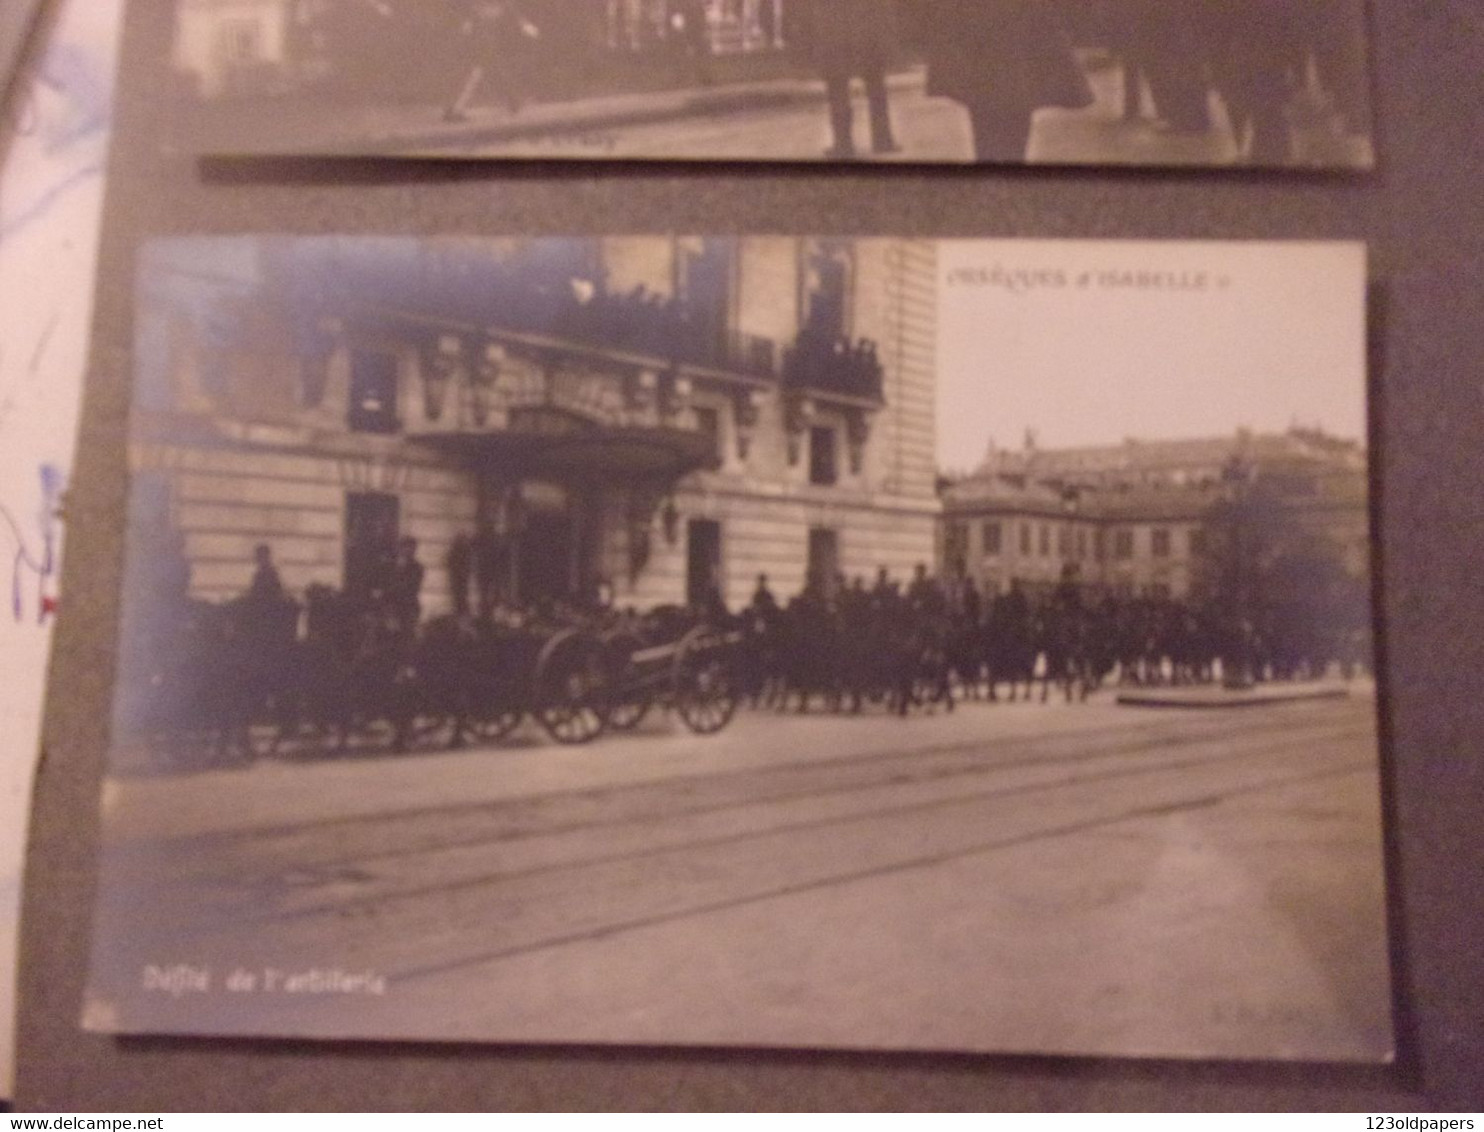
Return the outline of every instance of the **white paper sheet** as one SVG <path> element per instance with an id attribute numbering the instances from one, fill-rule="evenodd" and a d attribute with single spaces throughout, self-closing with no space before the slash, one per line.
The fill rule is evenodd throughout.
<path id="1" fill-rule="evenodd" d="M 90 322 L 120 10 L 117 0 L 65 0 L 40 67 L 9 106 L 2 128 L 7 142 L 0 177 L 0 1096 L 9 1096 L 13 1080 L 16 941 L 22 859 L 32 778 L 38 751 L 42 696 L 55 603 L 61 543 L 61 499 L 72 458 Z"/>

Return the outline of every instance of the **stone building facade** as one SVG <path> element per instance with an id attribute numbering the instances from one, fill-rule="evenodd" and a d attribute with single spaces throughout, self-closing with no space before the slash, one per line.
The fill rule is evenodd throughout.
<path id="1" fill-rule="evenodd" d="M 1360 579 L 1368 574 L 1370 556 L 1366 454 L 1363 446 L 1312 430 L 1293 429 L 1285 433 L 1255 435 L 1244 430 L 1227 437 L 1163 441 L 1126 441 L 1122 444 L 1042 451 L 1031 442 L 1022 450 L 993 451 L 975 473 L 944 487 L 945 516 L 939 556 L 950 576 L 970 576 L 992 592 L 1001 592 L 1017 581 L 1032 590 L 1045 590 L 1069 575 L 1091 589 L 1129 596 L 1188 598 L 1210 568 L 1212 515 L 1219 509 L 1262 489 L 1295 529 L 1320 538 L 1337 554 L 1347 574 Z"/>
<path id="2" fill-rule="evenodd" d="M 417 539 L 425 616 L 451 608 L 448 557 L 459 535 L 474 539 L 500 601 L 589 600 L 604 592 L 620 605 L 642 608 L 720 598 L 738 608 L 764 572 L 781 600 L 808 581 L 887 571 L 901 579 L 932 557 L 940 504 L 935 491 L 935 252 L 930 242 L 635 237 L 581 240 L 210 239 L 163 241 L 146 248 L 141 268 L 132 449 L 131 588 L 174 569 L 197 600 L 229 600 L 249 586 L 256 546 L 267 545 L 287 590 L 299 597 L 311 585 L 353 589 L 403 536 Z"/>

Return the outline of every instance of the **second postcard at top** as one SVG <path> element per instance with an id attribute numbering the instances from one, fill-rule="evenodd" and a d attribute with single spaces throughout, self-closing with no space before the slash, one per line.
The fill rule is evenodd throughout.
<path id="1" fill-rule="evenodd" d="M 227 155 L 297 154 L 461 158 L 562 158 L 1184 166 L 1230 166 L 1368 169 L 1373 165 L 1364 0 L 1240 0 L 1191 7 L 1144 0 L 447 0 L 259 0 L 227 6 L 207 0 L 174 0 L 170 145 L 192 152 Z"/>

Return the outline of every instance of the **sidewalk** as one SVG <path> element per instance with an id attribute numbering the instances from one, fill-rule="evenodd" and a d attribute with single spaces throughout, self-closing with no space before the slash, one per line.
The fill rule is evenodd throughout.
<path id="1" fill-rule="evenodd" d="M 110 840 L 231 832 L 492 802 L 785 765 L 829 762 L 1003 740 L 1032 739 L 1052 734 L 1094 737 L 1145 726 L 1147 716 L 1118 709 L 1108 698 L 1085 704 L 963 704 L 955 712 L 916 715 L 903 719 L 880 711 L 853 716 L 743 708 L 727 729 L 712 736 L 694 736 L 666 712 L 656 711 L 634 732 L 608 734 L 585 746 L 564 746 L 548 739 L 530 719 L 506 740 L 487 746 L 393 754 L 383 749 L 289 760 L 274 757 L 239 767 L 161 776 L 140 773 L 147 752 L 115 751 L 115 769 L 103 789 L 104 838 Z"/>
<path id="2" fill-rule="evenodd" d="M 1118 704 L 1126 706 L 1207 709 L 1237 708 L 1279 704 L 1299 701 L 1349 697 L 1352 693 L 1352 687 L 1370 689 L 1369 681 L 1322 680 L 1256 684 L 1248 688 L 1228 688 L 1221 685 L 1152 688 L 1147 690 L 1120 692 L 1115 699 Z"/>
<path id="3" fill-rule="evenodd" d="M 654 711 L 635 732 L 607 734 L 589 745 L 565 746 L 552 742 L 529 720 L 502 742 L 454 751 L 419 751 L 398 755 L 379 748 L 297 759 L 268 758 L 244 766 L 170 775 L 147 774 L 145 750 L 116 750 L 113 772 L 104 780 L 102 807 L 104 841 L 116 844 L 141 839 L 233 833 L 516 800 L 758 770 L 1023 743 L 1092 747 L 1116 734 L 1133 737 L 1160 718 L 1156 713 L 1126 710 L 1110 693 L 1099 693 L 1086 703 L 961 701 L 955 711 L 898 717 L 882 711 L 843 715 L 742 708 L 729 727 L 714 736 L 694 736 L 666 712 Z M 1199 734 L 1230 725 L 1184 712 L 1177 726 Z M 1358 702 L 1370 692 L 1370 682 L 1356 682 L 1354 696 Z M 1248 702 L 1279 704 L 1282 698 Z M 1167 697 L 1183 690 L 1160 689 Z"/>

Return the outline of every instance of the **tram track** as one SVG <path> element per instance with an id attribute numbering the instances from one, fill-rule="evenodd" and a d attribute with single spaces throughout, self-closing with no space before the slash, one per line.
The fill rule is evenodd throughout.
<path id="1" fill-rule="evenodd" d="M 409 810 L 224 834 L 197 835 L 111 849 L 119 861 L 174 853 L 185 872 L 226 882 L 248 875 L 268 876 L 279 870 L 321 870 L 412 855 L 516 841 L 526 837 L 598 830 L 661 818 L 706 815 L 745 805 L 799 801 L 955 776 L 975 777 L 1026 768 L 1048 769 L 1191 748 L 1227 731 L 1186 719 L 1104 746 L 1065 752 L 1066 735 L 1033 735 L 987 741 L 983 738 L 931 745 L 923 748 L 794 760 L 711 774 L 682 774 L 621 786 L 605 786 L 515 798 Z M 1285 742 L 1333 733 L 1333 726 L 1322 721 L 1300 726 L 1286 722 L 1277 730 Z M 1351 737 L 1373 739 L 1373 727 L 1356 726 Z"/>
<path id="2" fill-rule="evenodd" d="M 894 775 L 887 781 L 871 781 L 715 805 L 542 830 L 510 838 L 496 838 L 432 850 L 388 851 L 354 859 L 352 866 L 373 866 L 415 858 L 415 863 L 443 878 L 435 885 L 397 885 L 394 871 L 392 883 L 355 882 L 353 899 L 315 899 L 312 889 L 306 902 L 286 901 L 268 918 L 275 920 L 378 905 L 384 901 L 472 887 L 588 865 L 703 848 L 777 833 L 822 831 L 833 825 L 929 812 L 936 807 L 967 802 L 1004 800 L 1085 784 L 1208 767 L 1217 762 L 1251 757 L 1242 754 L 1147 760 L 1134 767 L 1125 765 L 1130 753 L 1126 750 L 1050 762 L 1029 760 L 993 767 L 966 767 L 917 776 Z M 1018 781 L 988 789 L 963 789 L 965 781 L 1018 772 Z M 1301 734 L 1271 747 L 1268 754 L 1284 755 L 1305 750 L 1315 739 Z M 631 848 L 594 858 L 591 838 L 595 833 Z M 508 857 L 500 871 L 489 872 L 487 851 L 504 849 Z M 1056 772 L 1093 763 L 1110 763 L 1114 769 L 1064 775 Z M 766 808 L 770 817 L 761 827 L 753 814 Z M 699 838 L 691 834 L 703 822 L 707 833 Z M 542 861 L 522 866 L 521 857 Z M 519 852 L 527 845 L 535 852 Z"/>
<path id="3" fill-rule="evenodd" d="M 1228 750 L 1191 755 L 1189 736 L 1178 743 L 1186 758 L 1144 759 L 1129 767 L 1127 746 L 1064 756 L 1052 765 L 1066 769 L 1101 759 L 1111 764 L 1099 772 L 1006 784 L 971 793 L 960 791 L 964 774 L 1004 772 L 1036 760 L 1027 755 L 940 778 L 938 796 L 904 801 L 889 773 L 874 784 L 884 798 L 896 792 L 896 804 L 696 836 L 695 822 L 717 822 L 714 811 L 639 823 L 650 842 L 605 854 L 589 843 L 584 854 L 490 871 L 474 846 L 462 876 L 454 860 L 425 858 L 404 885 L 376 893 L 352 884 L 336 898 L 284 903 L 252 910 L 190 900 L 176 903 L 194 923 L 154 924 L 176 946 L 216 951 L 249 938 L 278 956 L 322 954 L 333 937 L 335 952 L 408 978 L 829 886 L 843 885 L 1045 838 L 1054 838 L 1308 781 L 1373 770 L 1374 763 L 1353 758 L 1365 728 L 1329 729 L 1328 741 L 1345 755 L 1314 762 L 1318 735 L 1275 728 L 1284 741 L 1267 741 L 1245 726 L 1246 741 L 1262 748 L 1231 750 L 1231 738 L 1213 734 L 1207 742 Z M 594 832 L 592 824 L 526 838 L 548 852 L 556 838 L 581 840 Z M 869 788 L 856 782 L 842 792 L 857 795 Z M 757 801 L 751 809 L 777 807 L 776 801 Z M 1126 788 L 1143 778 L 1132 799 Z"/>

